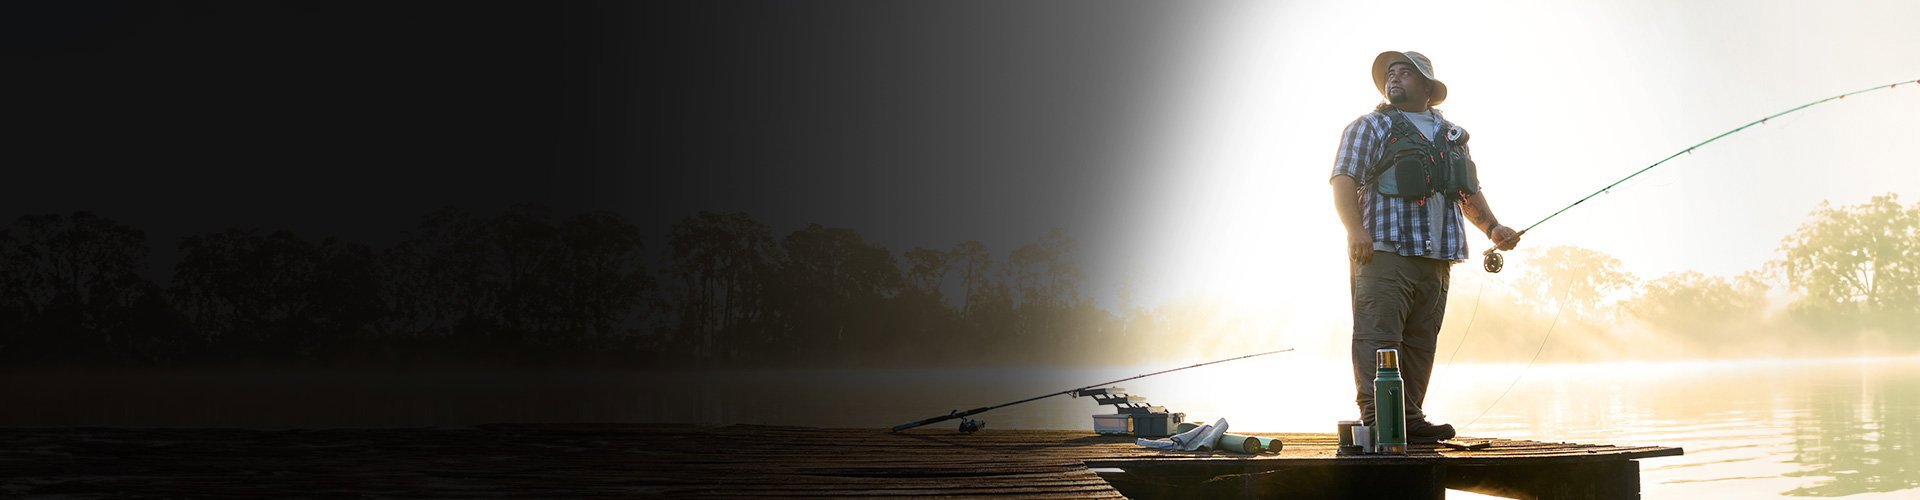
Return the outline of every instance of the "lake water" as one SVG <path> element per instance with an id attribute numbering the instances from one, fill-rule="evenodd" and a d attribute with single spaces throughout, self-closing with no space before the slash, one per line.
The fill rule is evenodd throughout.
<path id="1" fill-rule="evenodd" d="M 258 427 L 453 426 L 498 422 L 656 422 L 745 423 L 878 428 L 957 410 L 990 405 L 1192 363 L 1186 360 L 1161 365 L 1096 369 L 972 369 L 554 373 L 450 372 L 312 373 L 213 372 L 144 374 L 0 374 L 0 397 L 9 402 L 0 425 L 217 426 Z M 1427 411 L 1438 421 L 1453 423 L 1465 436 L 1684 447 L 1685 456 L 1642 460 L 1642 489 L 1645 498 L 1745 498 L 1787 496 L 1920 499 L 1920 357 L 1722 362 L 1556 365 L 1452 365 L 1437 369 Z M 1338 362 L 1309 362 L 1283 354 L 1178 372 L 1120 384 L 1194 420 L 1228 419 L 1233 429 L 1252 432 L 1331 432 L 1337 420 L 1353 418 L 1351 384 Z M 984 413 L 989 432 L 997 428 L 1091 429 L 1090 414 L 1109 413 L 1089 400 L 1061 396 Z M 1453 491 L 1452 498 L 1477 497 Z"/>

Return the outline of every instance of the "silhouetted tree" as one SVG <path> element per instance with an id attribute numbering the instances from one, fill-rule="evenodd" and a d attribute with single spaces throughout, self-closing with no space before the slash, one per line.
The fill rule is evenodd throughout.
<path id="1" fill-rule="evenodd" d="M 950 251 L 952 262 L 959 277 L 964 295 L 958 314 L 961 324 L 961 338 L 952 340 L 963 349 L 992 356 L 1019 351 L 1019 346 L 1013 344 L 1013 332 L 1016 321 L 1013 295 L 988 249 L 980 241 L 970 240 L 958 244 Z"/>
<path id="2" fill-rule="evenodd" d="M 144 348 L 135 345 L 153 342 L 151 335 L 137 334 L 134 311 L 137 304 L 149 304 L 156 287 L 142 275 L 148 252 L 143 231 L 88 212 L 76 212 L 70 216 L 34 215 L 18 217 L 13 226 L 0 233 L 0 305 L 6 320 L 19 327 L 0 339 L 6 357 L 16 360 L 57 361 L 68 359 L 96 362 L 130 361 L 131 353 Z"/>
<path id="3" fill-rule="evenodd" d="M 557 271 L 562 278 L 552 292 L 553 299 L 564 305 L 574 320 L 567 330 L 571 344 L 593 346 L 611 340 L 629 340 L 657 328 L 654 322 L 665 307 L 658 294 L 658 285 L 648 271 L 644 238 L 639 229 L 612 212 L 597 211 L 571 216 L 559 228 L 565 254 Z"/>
<path id="4" fill-rule="evenodd" d="M 381 253 L 377 264 L 380 280 L 378 296 L 386 312 L 377 326 L 382 336 L 412 349 L 449 348 L 460 335 L 481 336 L 489 326 L 488 312 L 499 302 L 499 292 L 491 283 L 496 280 L 481 221 L 470 213 L 459 209 L 447 208 L 429 214 L 399 243 Z"/>
<path id="5" fill-rule="evenodd" d="M 1078 288 L 1085 274 L 1074 260 L 1075 242 L 1064 230 L 1056 228 L 1051 230 L 1038 241 L 1018 248 L 1009 255 L 1005 269 L 1008 282 L 1016 293 L 1014 304 L 1016 309 L 1013 335 L 1020 339 L 1021 351 L 1030 352 L 1061 353 L 1075 351 L 1076 346 L 1085 345 L 1086 333 L 1080 328 L 1088 325 L 1084 320 L 1089 319 L 1091 304 Z"/>
<path id="6" fill-rule="evenodd" d="M 1012 253 L 1002 267 L 977 240 L 944 251 L 917 247 L 899 257 L 850 229 L 808 225 L 775 242 L 768 227 L 745 214 L 698 213 L 670 227 L 664 251 L 665 285 L 652 278 L 642 232 L 612 212 L 589 212 L 561 219 L 542 206 L 518 205 L 485 217 L 451 207 L 429 214 L 398 243 L 379 252 L 341 240 L 305 240 L 290 232 L 235 229 L 184 237 L 171 284 L 163 288 L 141 277 L 146 251 L 140 231 L 84 212 L 69 216 L 28 216 L 0 232 L 0 359 L 63 362 L 79 359 L 105 363 L 306 362 L 559 361 L 639 354 L 682 363 L 759 362 L 788 354 L 796 362 L 917 363 L 991 358 L 1017 362 L 1047 359 L 1060 345 L 1119 326 L 1080 291 L 1083 272 L 1072 259 L 1074 242 L 1058 229 Z"/>
<path id="7" fill-rule="evenodd" d="M 743 213 L 700 212 L 669 227 L 666 260 L 672 282 L 676 325 L 670 332 L 678 338 L 669 339 L 676 349 L 685 349 L 697 359 L 731 358 L 738 354 L 728 342 L 749 340 L 748 330 L 757 325 L 766 311 L 764 299 L 768 278 L 775 269 L 776 252 L 770 228 Z"/>
<path id="8" fill-rule="evenodd" d="M 547 208 L 531 205 L 515 205 L 480 226 L 484 260 L 494 281 L 488 285 L 497 292 L 498 300 L 494 307 L 486 310 L 483 324 L 494 339 L 496 349 L 532 346 L 552 347 L 555 337 L 569 335 L 574 327 L 571 306 L 558 300 L 553 293 L 565 278 L 560 273 L 561 260 L 567 256 L 564 244 Z"/>
<path id="9" fill-rule="evenodd" d="M 970 314 L 977 303 L 987 300 L 995 291 L 995 272 L 991 255 L 984 244 L 976 240 L 968 240 L 957 245 L 949 251 L 949 262 L 959 274 L 963 293 L 960 313 L 964 316 Z"/>
<path id="10" fill-rule="evenodd" d="M 962 338 L 958 307 L 947 299 L 947 284 L 955 266 L 953 255 L 948 251 L 916 247 L 903 254 L 902 271 L 908 283 L 883 313 L 886 328 L 891 332 L 890 344 L 892 349 L 876 353 L 876 358 L 906 365 L 919 365 L 947 361 L 956 354 L 967 354 L 950 348 L 952 343 Z"/>
<path id="11" fill-rule="evenodd" d="M 938 300 L 945 296 L 943 289 L 951 267 L 952 255 L 948 252 L 920 247 L 914 247 L 903 254 L 907 266 L 906 277 L 914 290 Z"/>
<path id="12" fill-rule="evenodd" d="M 415 339 L 414 349 L 453 349 L 434 356 L 481 352 L 518 361 L 544 363 L 591 355 L 649 329 L 660 308 L 656 285 L 647 269 L 644 238 L 637 228 L 611 212 L 579 213 L 556 224 L 548 208 L 523 203 L 484 220 L 461 210 L 446 209 L 426 217 L 409 238 L 381 255 L 381 299 L 389 313 L 381 328 L 386 335 Z"/>
<path id="13" fill-rule="evenodd" d="M 374 295 L 373 253 L 365 247 L 328 238 L 316 244 L 285 230 L 266 234 L 253 230 L 232 229 L 221 232 L 189 236 L 182 240 L 171 293 L 176 306 L 210 343 L 234 350 L 233 356 L 247 358 L 321 360 L 360 340 L 381 311 Z"/>
<path id="14" fill-rule="evenodd" d="M 1063 229 L 1056 228 L 1051 230 L 1037 242 L 1020 247 L 1009 255 L 1006 271 L 1014 289 L 1018 292 L 1017 302 L 1021 307 L 1034 306 L 1050 308 L 1069 308 L 1084 300 L 1078 287 L 1084 278 L 1084 272 L 1073 259 L 1077 244 Z"/>
<path id="15" fill-rule="evenodd" d="M 845 359 L 865 351 L 882 350 L 898 339 L 887 334 L 882 327 L 889 300 L 897 296 L 905 284 L 893 255 L 883 247 L 868 243 L 852 230 L 811 224 L 790 234 L 782 240 L 783 258 L 780 262 L 778 279 L 769 298 L 779 316 L 779 339 L 772 345 L 783 352 L 825 349 L 823 357 Z"/>

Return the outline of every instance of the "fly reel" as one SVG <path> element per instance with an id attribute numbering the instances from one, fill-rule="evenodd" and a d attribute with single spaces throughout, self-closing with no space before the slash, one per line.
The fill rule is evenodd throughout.
<path id="1" fill-rule="evenodd" d="M 1502 242 L 1496 241 L 1492 246 L 1483 253 L 1483 269 L 1489 273 L 1500 273 L 1504 267 L 1504 259 L 1502 254 L 1497 251 L 1501 249 Z M 1515 241 L 1533 227 L 1530 227 L 1513 234 L 1508 241 Z M 1492 231 L 1489 231 L 1489 237 L 1491 238 Z"/>
<path id="2" fill-rule="evenodd" d="M 1502 255 L 1494 250 L 1490 249 L 1483 254 L 1483 268 L 1489 273 L 1500 273 L 1504 265 L 1504 260 Z"/>

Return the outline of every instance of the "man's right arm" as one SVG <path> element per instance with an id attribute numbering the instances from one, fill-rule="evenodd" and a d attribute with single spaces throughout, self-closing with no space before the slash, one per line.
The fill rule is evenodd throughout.
<path id="1" fill-rule="evenodd" d="M 1363 265 L 1370 262 L 1373 250 L 1372 236 L 1362 225 L 1357 181 L 1349 175 L 1336 175 L 1330 180 L 1336 210 L 1347 233 L 1347 245 L 1350 259 Z"/>
<path id="2" fill-rule="evenodd" d="M 1365 227 L 1360 206 L 1359 177 L 1365 174 L 1364 169 L 1381 155 L 1384 117 L 1369 113 L 1348 124 L 1343 131 L 1330 178 L 1331 187 L 1336 210 L 1347 233 L 1347 245 L 1350 260 L 1364 265 L 1371 261 L 1373 250 L 1372 235 Z"/>

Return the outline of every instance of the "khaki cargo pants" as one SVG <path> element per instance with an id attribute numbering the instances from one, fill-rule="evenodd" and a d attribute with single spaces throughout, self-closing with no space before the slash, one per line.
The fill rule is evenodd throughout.
<path id="1" fill-rule="evenodd" d="M 1400 372 L 1405 384 L 1406 421 L 1412 422 L 1426 419 L 1422 408 L 1433 367 L 1434 356 L 1445 310 L 1451 261 L 1398 255 L 1392 252 L 1376 251 L 1367 265 L 1353 265 L 1351 286 L 1353 307 L 1352 359 L 1357 402 L 1365 425 L 1373 425 L 1375 414 L 1373 399 L 1373 380 L 1376 374 L 1375 350 L 1385 348 L 1399 349 Z"/>

